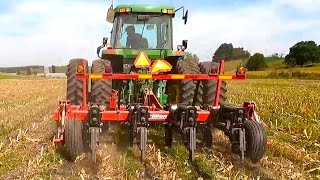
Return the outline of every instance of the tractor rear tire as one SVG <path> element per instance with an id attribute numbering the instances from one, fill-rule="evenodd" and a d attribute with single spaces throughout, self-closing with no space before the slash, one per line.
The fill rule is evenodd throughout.
<path id="1" fill-rule="evenodd" d="M 204 80 L 206 81 L 202 81 L 202 85 L 203 89 L 202 88 L 203 93 L 203 97 L 202 97 L 204 106 L 205 105 L 213 105 L 215 101 L 215 96 L 216 92 L 217 82 L 216 80 Z M 211 68 L 215 66 L 215 67 L 219 68 L 219 64 L 214 62 L 208 61 L 207 62 L 203 62 L 199 63 L 200 70 L 202 74 L 207 74 L 210 72 Z M 220 95 L 220 99 L 219 101 L 220 105 L 225 104 L 227 91 L 227 83 L 224 81 L 223 80 L 221 84 Z"/>
<path id="2" fill-rule="evenodd" d="M 91 88 L 91 97 L 92 95 L 91 102 L 94 104 L 96 104 L 100 106 L 109 106 L 110 95 L 112 90 L 112 80 L 108 79 L 93 79 L 91 83 L 92 87 Z M 111 62 L 107 60 L 103 59 L 93 60 L 91 71 L 94 74 L 101 74 L 105 73 L 105 67 L 107 66 L 111 66 Z"/>
<path id="3" fill-rule="evenodd" d="M 91 82 L 91 102 L 92 104 L 96 104 L 100 106 L 106 106 L 107 110 L 109 108 L 110 96 L 112 89 L 112 80 L 108 79 L 93 79 Z M 97 59 L 99 60 L 94 60 L 92 64 L 91 73 L 96 74 L 101 74 L 105 73 L 105 67 L 107 66 L 111 66 L 111 62 L 107 60 L 103 59 Z M 110 122 L 104 122 L 103 125 L 103 130 L 108 130 L 110 126 Z"/>
<path id="4" fill-rule="evenodd" d="M 263 156 L 265 152 L 266 148 L 267 141 L 267 137 L 265 128 L 261 124 L 256 121 L 248 120 L 246 120 L 243 124 L 245 131 L 246 145 L 246 149 L 245 156 L 246 158 L 251 160 L 253 163 L 257 163 Z"/>
<path id="5" fill-rule="evenodd" d="M 195 93 L 196 93 L 195 101 L 194 105 L 198 106 L 202 104 L 202 85 L 200 81 L 199 86 L 199 87 L 197 92 L 195 92 L 196 90 L 197 85 L 197 81 L 191 80 L 169 80 L 168 82 L 167 91 L 173 88 L 179 88 L 179 96 L 178 94 L 179 101 L 176 103 L 183 104 L 189 106 L 193 104 Z M 200 71 L 199 67 L 197 62 L 192 60 L 184 60 L 182 61 L 178 61 L 175 70 L 177 74 L 201 74 Z M 169 93 L 169 99 L 172 98 Z"/>
<path id="6" fill-rule="evenodd" d="M 85 142 L 83 138 L 83 123 L 81 120 L 75 119 L 67 119 L 69 120 L 66 120 L 64 135 L 65 133 L 65 148 L 67 156 L 67 158 L 73 161 L 84 152 Z"/>
<path id="7" fill-rule="evenodd" d="M 83 101 L 84 100 L 82 99 L 87 97 L 83 97 L 83 90 L 84 86 L 87 90 L 88 85 L 88 81 L 83 79 L 77 79 L 76 76 L 76 70 L 78 65 L 82 65 L 85 69 L 85 72 L 87 72 L 88 68 L 88 64 L 87 60 L 81 59 L 73 59 L 69 61 L 69 63 L 68 68 L 66 73 L 67 77 L 67 100 L 70 100 L 70 104 L 73 105 L 82 105 Z M 85 84 L 82 83 L 85 82 Z"/>

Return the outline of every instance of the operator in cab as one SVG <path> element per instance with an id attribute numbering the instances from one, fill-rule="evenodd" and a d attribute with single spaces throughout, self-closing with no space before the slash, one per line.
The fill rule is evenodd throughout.
<path id="1" fill-rule="evenodd" d="M 135 33 L 135 27 L 132 25 L 131 25 L 126 28 L 127 35 L 127 39 L 126 46 L 128 48 L 139 48 L 141 47 L 140 43 L 141 44 L 142 35 L 138 34 L 140 33 Z"/>

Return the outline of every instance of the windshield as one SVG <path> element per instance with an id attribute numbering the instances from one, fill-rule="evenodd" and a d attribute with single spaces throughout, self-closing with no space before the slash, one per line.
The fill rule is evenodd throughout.
<path id="1" fill-rule="evenodd" d="M 154 15 L 122 14 L 116 18 L 114 25 L 114 29 L 116 29 L 115 34 L 116 32 L 115 38 L 113 42 L 115 48 L 124 48 L 147 49 L 172 49 L 171 23 L 171 16 L 167 15 Z"/>

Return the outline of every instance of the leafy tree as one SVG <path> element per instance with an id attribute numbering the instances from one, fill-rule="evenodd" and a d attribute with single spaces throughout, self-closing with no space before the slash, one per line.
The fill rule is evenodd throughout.
<path id="1" fill-rule="evenodd" d="M 228 60 L 230 60 L 230 58 L 233 52 L 233 48 L 234 50 L 232 43 L 223 43 L 223 45 L 222 43 L 216 51 L 215 50 L 214 57 L 216 61 L 219 61 L 223 59 L 227 61 Z"/>
<path id="2" fill-rule="evenodd" d="M 271 57 L 276 58 L 280 58 L 280 54 L 278 53 L 274 53 L 274 55 L 273 53 Z"/>
<path id="3" fill-rule="evenodd" d="M 288 65 L 298 65 L 302 67 L 305 64 L 309 62 L 313 63 L 320 62 L 320 49 L 318 45 L 313 41 L 302 41 L 297 43 L 289 49 L 291 50 L 287 56 L 286 54 L 285 61 Z"/>
<path id="4" fill-rule="evenodd" d="M 238 47 L 240 48 L 234 48 L 232 54 L 230 58 L 231 60 L 234 59 L 239 59 L 248 58 L 250 57 L 250 53 L 247 51 L 243 49 L 245 48 L 241 47 L 242 48 Z"/>
<path id="5" fill-rule="evenodd" d="M 199 62 L 199 57 L 197 55 L 187 51 L 185 51 L 185 59 L 188 60 Z"/>
<path id="6" fill-rule="evenodd" d="M 252 57 L 251 56 L 247 63 L 246 68 L 250 71 L 264 70 L 267 66 L 265 60 L 264 55 L 259 53 L 255 53 Z"/>
<path id="7" fill-rule="evenodd" d="M 223 59 L 227 61 L 243 58 L 249 58 L 251 54 L 242 47 L 234 48 L 232 44 L 233 43 L 224 43 L 219 46 L 219 47 L 215 52 L 212 59 L 213 61 L 218 62 L 222 60 Z"/>

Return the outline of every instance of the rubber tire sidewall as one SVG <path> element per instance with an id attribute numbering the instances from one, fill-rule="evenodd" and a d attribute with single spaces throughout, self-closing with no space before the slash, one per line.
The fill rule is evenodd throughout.
<path id="1" fill-rule="evenodd" d="M 245 155 L 247 159 L 250 159 L 253 163 L 257 163 L 263 156 L 266 150 L 267 138 L 266 131 L 262 124 L 255 121 L 250 120 L 246 120 L 245 122 L 244 120 L 243 126 L 245 130 L 246 142 L 247 142 Z"/>

